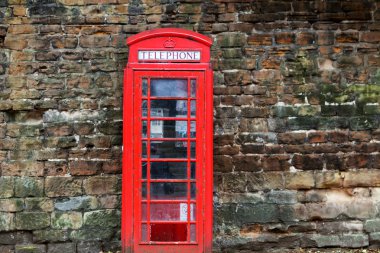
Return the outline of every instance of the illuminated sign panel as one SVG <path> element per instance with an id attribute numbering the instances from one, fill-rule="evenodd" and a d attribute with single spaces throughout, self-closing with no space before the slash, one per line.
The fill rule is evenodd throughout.
<path id="1" fill-rule="evenodd" d="M 138 60 L 143 61 L 196 61 L 200 61 L 201 59 L 201 52 L 199 51 L 161 51 L 145 50 L 141 50 L 139 51 L 138 52 Z"/>

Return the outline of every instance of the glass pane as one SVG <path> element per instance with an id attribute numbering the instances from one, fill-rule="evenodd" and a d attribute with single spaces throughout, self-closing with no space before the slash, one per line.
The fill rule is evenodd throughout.
<path id="1" fill-rule="evenodd" d="M 152 179 L 187 179 L 187 162 L 151 162 L 151 170 L 150 175 Z M 147 174 L 147 162 L 142 162 L 142 178 L 146 180 Z M 195 177 L 195 162 L 191 162 L 191 178 L 194 179 Z"/>
<path id="2" fill-rule="evenodd" d="M 191 183 L 191 199 L 195 199 L 196 195 L 196 183 Z"/>
<path id="3" fill-rule="evenodd" d="M 187 121 L 162 120 L 151 120 L 150 134 L 151 132 L 150 137 L 153 138 L 187 138 Z M 143 121 L 142 124 L 142 137 L 145 138 L 147 137 L 147 121 Z M 195 132 L 196 130 L 195 121 L 191 121 L 191 137 L 195 139 Z"/>
<path id="4" fill-rule="evenodd" d="M 142 241 L 146 242 L 147 240 L 147 224 L 142 224 L 141 229 L 141 241 Z"/>
<path id="5" fill-rule="evenodd" d="M 195 121 L 191 121 L 190 126 L 191 126 L 190 131 L 190 138 L 195 138 L 196 136 L 196 123 Z"/>
<path id="6" fill-rule="evenodd" d="M 195 162 L 191 162 L 191 179 L 195 179 L 196 175 L 196 166 Z"/>
<path id="7" fill-rule="evenodd" d="M 190 240 L 191 242 L 195 242 L 196 240 L 196 226 L 195 224 L 191 224 L 190 227 Z"/>
<path id="8" fill-rule="evenodd" d="M 191 142 L 191 147 L 190 151 L 191 155 L 191 158 L 195 158 L 196 154 L 196 143 L 195 142 Z"/>
<path id="9" fill-rule="evenodd" d="M 185 100 L 151 100 L 150 102 L 151 106 L 150 115 L 152 117 L 187 117 L 187 101 Z M 144 100 L 142 102 L 142 116 L 145 117 L 147 116 L 147 107 L 148 101 Z M 192 108 L 195 112 L 195 106 L 194 109 Z"/>
<path id="10" fill-rule="evenodd" d="M 151 236 L 150 240 L 153 241 L 176 242 L 181 241 L 187 241 L 187 225 L 186 223 L 164 224 L 153 224 L 155 223 L 151 224 Z"/>
<path id="11" fill-rule="evenodd" d="M 145 203 L 141 203 L 141 220 L 143 221 L 147 221 L 147 204 Z"/>
<path id="12" fill-rule="evenodd" d="M 142 157 L 145 158 L 147 157 L 147 141 L 142 141 Z"/>
<path id="13" fill-rule="evenodd" d="M 188 92 L 187 81 L 186 79 L 151 79 L 151 94 L 149 95 L 156 97 L 187 97 Z"/>
<path id="14" fill-rule="evenodd" d="M 180 220 L 183 221 L 187 221 L 188 219 L 188 204 L 186 203 L 181 203 L 180 206 L 181 209 L 180 214 Z M 196 216 L 195 212 L 196 214 L 195 204 L 191 203 L 190 206 L 190 211 L 191 209 L 190 216 L 190 221 L 195 221 Z"/>
<path id="15" fill-rule="evenodd" d="M 190 103 L 191 107 L 191 116 L 196 116 L 196 101 L 192 100 Z"/>
<path id="16" fill-rule="evenodd" d="M 186 158 L 187 156 L 187 142 L 177 141 L 152 141 L 150 147 L 151 145 L 151 158 Z M 191 151 L 192 157 L 195 157 L 195 144 L 193 141 L 194 146 L 194 148 L 192 144 Z"/>
<path id="17" fill-rule="evenodd" d="M 172 203 L 168 204 L 164 203 L 151 203 L 150 206 L 150 220 L 153 221 L 187 221 L 187 208 L 188 204 L 186 203 Z M 142 207 L 142 220 L 146 222 L 147 216 L 147 204 L 143 202 Z M 191 212 L 190 217 L 191 221 L 195 221 L 195 204 L 190 204 L 191 208 Z"/>
<path id="18" fill-rule="evenodd" d="M 142 94 L 143 96 L 147 96 L 148 90 L 148 85 L 147 85 L 148 83 L 146 78 L 143 78 L 142 81 Z"/>
<path id="19" fill-rule="evenodd" d="M 186 199 L 187 197 L 187 183 L 151 183 L 150 191 L 151 195 L 151 199 Z"/>
<path id="20" fill-rule="evenodd" d="M 147 197 L 147 187 L 146 183 L 142 183 L 142 190 L 141 188 L 142 199 L 146 199 Z"/>
<path id="21" fill-rule="evenodd" d="M 195 79 L 191 79 L 191 97 L 195 97 L 196 95 L 196 81 Z"/>

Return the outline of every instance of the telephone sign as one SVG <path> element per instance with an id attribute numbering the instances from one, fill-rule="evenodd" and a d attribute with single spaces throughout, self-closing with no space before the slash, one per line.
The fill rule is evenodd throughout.
<path id="1" fill-rule="evenodd" d="M 124 76 L 123 131 L 123 175 L 122 198 L 122 245 L 124 253 L 212 253 L 213 164 L 212 160 L 213 140 L 213 86 L 212 71 L 210 67 L 210 53 L 211 39 L 203 35 L 182 29 L 164 28 L 143 32 L 128 38 L 129 58 Z"/>

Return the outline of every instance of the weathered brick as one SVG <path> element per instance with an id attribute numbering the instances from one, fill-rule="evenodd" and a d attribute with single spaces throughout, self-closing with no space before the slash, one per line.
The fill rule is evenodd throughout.
<path id="1" fill-rule="evenodd" d="M 68 229 L 77 229 L 81 228 L 83 223 L 82 218 L 82 213 L 80 212 L 53 212 L 51 216 L 51 224 L 52 228 L 61 230 Z"/>
<path id="2" fill-rule="evenodd" d="M 285 188 L 288 189 L 310 189 L 314 187 L 315 186 L 314 173 L 310 171 L 311 172 L 307 171 L 303 172 L 302 171 L 298 172 L 291 172 L 285 173 Z"/>
<path id="3" fill-rule="evenodd" d="M 10 231 L 15 229 L 14 219 L 14 215 L 13 213 L 1 212 L 0 215 L 0 231 Z"/>
<path id="4" fill-rule="evenodd" d="M 6 198 L 13 197 L 14 195 L 14 179 L 13 177 L 3 176 L 1 177 L 0 178 L 0 198 Z"/>
<path id="5" fill-rule="evenodd" d="M 53 253 L 70 252 L 74 252 L 76 251 L 76 247 L 75 243 L 57 243 L 53 244 L 48 244 L 47 249 L 47 253 Z"/>
<path id="6" fill-rule="evenodd" d="M 24 206 L 24 202 L 23 199 L 19 199 L 13 198 L 11 199 L 0 199 L 0 212 L 17 212 L 23 210 Z"/>
<path id="7" fill-rule="evenodd" d="M 116 193 L 120 192 L 120 181 L 119 177 L 115 176 L 96 176 L 89 178 L 84 180 L 84 181 L 83 185 L 86 193 L 90 195 L 99 195 L 103 194 Z"/>
<path id="8" fill-rule="evenodd" d="M 38 197 L 43 196 L 44 188 L 44 183 L 43 179 L 34 177 L 17 177 L 19 178 L 15 178 L 15 196 L 18 197 Z"/>
<path id="9" fill-rule="evenodd" d="M 22 230 L 33 230 L 46 228 L 50 226 L 50 216 L 48 213 L 42 212 L 19 212 L 21 213 L 16 213 L 15 220 L 15 225 L 17 229 Z"/>
<path id="10" fill-rule="evenodd" d="M 110 227 L 114 227 L 119 226 L 120 222 L 120 212 L 117 210 L 96 210 L 98 211 L 93 211 L 84 213 L 84 226 L 90 227 L 93 226 Z"/>
<path id="11" fill-rule="evenodd" d="M 344 179 L 343 186 L 346 187 L 378 187 L 380 184 L 380 171 L 374 170 L 364 170 L 360 171 L 352 171 L 343 173 Z"/>
<path id="12" fill-rule="evenodd" d="M 254 34 L 256 35 L 249 36 L 247 40 L 248 44 L 251 45 L 257 45 L 255 46 L 264 45 L 268 46 L 272 45 L 272 35 L 270 34 Z"/>
<path id="13" fill-rule="evenodd" d="M 40 244 L 29 244 L 25 245 L 16 245 L 15 248 L 15 253 L 45 253 L 46 251 L 46 245 Z"/>
<path id="14" fill-rule="evenodd" d="M 50 197 L 69 196 L 77 196 L 82 194 L 82 180 L 80 179 L 75 178 L 71 177 L 57 177 L 47 176 L 45 182 L 45 192 L 46 196 Z"/>

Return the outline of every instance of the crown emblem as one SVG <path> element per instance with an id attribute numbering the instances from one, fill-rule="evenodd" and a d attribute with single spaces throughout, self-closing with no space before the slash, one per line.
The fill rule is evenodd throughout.
<path id="1" fill-rule="evenodd" d="M 163 46 L 166 48 L 174 48 L 176 44 L 175 41 L 174 41 L 170 38 L 164 42 Z"/>

